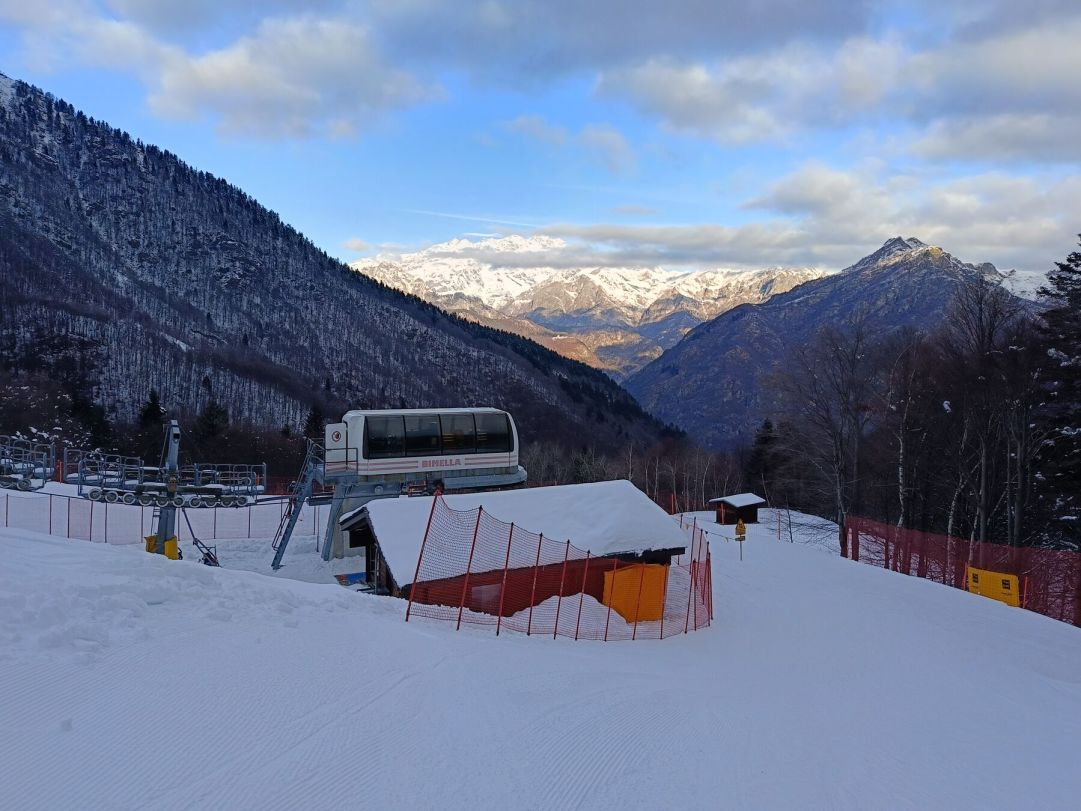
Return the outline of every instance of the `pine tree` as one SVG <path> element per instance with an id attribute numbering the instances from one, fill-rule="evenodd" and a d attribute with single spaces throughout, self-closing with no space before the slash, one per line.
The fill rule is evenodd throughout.
<path id="1" fill-rule="evenodd" d="M 160 402 L 158 390 L 151 388 L 148 399 L 139 412 L 138 423 L 141 430 L 148 430 L 162 426 L 165 411 Z"/>
<path id="2" fill-rule="evenodd" d="M 305 437 L 311 440 L 322 443 L 324 432 L 324 428 L 327 421 L 323 412 L 318 403 L 313 403 L 306 418 L 303 431 Z"/>
<path id="3" fill-rule="evenodd" d="M 203 410 L 197 418 L 193 433 L 200 441 L 216 438 L 225 433 L 229 426 L 229 418 L 228 411 L 215 400 L 211 399 L 207 403 Z"/>
<path id="4" fill-rule="evenodd" d="M 1041 337 L 1046 353 L 1044 377 L 1047 382 L 1048 396 L 1042 415 L 1049 429 L 1039 471 L 1043 479 L 1042 487 L 1044 507 L 1058 526 L 1076 527 L 1081 521 L 1081 252 L 1074 251 L 1048 275 L 1048 284 L 1038 291 L 1046 308 Z"/>

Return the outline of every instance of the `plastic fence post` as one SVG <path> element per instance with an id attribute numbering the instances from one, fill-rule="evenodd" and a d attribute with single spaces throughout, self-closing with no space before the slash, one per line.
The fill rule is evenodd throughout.
<path id="1" fill-rule="evenodd" d="M 557 601 L 557 612 L 554 625 L 553 634 L 553 639 L 555 639 L 558 633 L 559 620 L 560 616 L 561 604 L 564 588 L 566 571 L 569 554 L 570 540 L 568 539 L 565 546 L 565 556 L 561 573 L 560 586 Z"/>
<path id="2" fill-rule="evenodd" d="M 636 639 L 637 628 L 640 617 L 640 607 L 641 599 L 644 583 L 644 576 L 646 565 L 644 563 L 639 565 L 640 571 L 640 580 L 638 593 L 636 602 L 635 619 L 632 635 L 632 642 Z"/>
<path id="3" fill-rule="evenodd" d="M 705 580 L 707 618 L 707 622 L 711 622 L 713 617 L 712 598 L 711 561 L 711 556 L 708 539 L 706 542 Z"/>
<path id="4" fill-rule="evenodd" d="M 218 538 L 217 533 L 217 525 L 218 511 L 218 507 L 213 507 L 213 526 L 212 535 L 215 540 Z"/>
<path id="5" fill-rule="evenodd" d="M 509 562 L 509 558 L 513 539 L 514 523 L 512 522 L 510 527 L 502 581 L 497 619 L 497 624 L 496 635 L 499 635 L 503 613 L 505 590 L 507 581 Z"/>
<path id="6" fill-rule="evenodd" d="M 685 622 L 685 627 L 684 632 L 687 633 L 689 627 L 691 606 L 691 602 L 693 598 L 695 566 L 694 549 L 694 539 L 692 538 L 691 552 L 689 562 L 689 570 L 691 579 L 691 583 L 689 587 L 688 594 L 687 612 Z"/>
<path id="7" fill-rule="evenodd" d="M 781 519 L 780 510 L 778 509 L 774 512 L 776 512 L 777 524 L 777 538 L 780 542 L 781 538 Z"/>
<path id="8" fill-rule="evenodd" d="M 612 574 L 612 590 L 609 601 L 605 628 L 604 641 L 608 641 L 608 633 L 614 595 L 616 582 L 615 581 L 615 574 L 618 563 L 618 559 L 613 559 Z"/>
<path id="9" fill-rule="evenodd" d="M 464 609 L 464 602 L 467 593 L 472 561 L 474 554 L 481 521 L 483 514 L 483 506 L 478 509 L 478 514 L 473 535 L 469 557 L 467 563 L 467 567 L 464 579 L 456 628 L 456 630 L 460 630 L 461 621 Z"/>
<path id="10" fill-rule="evenodd" d="M 543 532 L 538 536 L 538 544 L 534 572 L 531 595 L 529 613 L 527 623 L 527 635 L 531 635 L 531 623 L 536 594 L 536 590 L 543 539 Z"/>
<path id="11" fill-rule="evenodd" d="M 410 592 L 405 621 L 408 622 L 413 602 L 416 584 L 428 537 L 439 496 L 434 496 L 421 547 Z"/>
<path id="12" fill-rule="evenodd" d="M 49 534 L 52 535 L 53 533 L 53 497 L 50 493 L 49 498 Z"/>
<path id="13" fill-rule="evenodd" d="M 580 623 L 585 592 L 585 588 L 590 558 L 590 553 L 587 549 L 587 555 L 585 565 L 583 571 L 582 589 L 580 602 L 576 624 L 575 640 L 577 641 L 579 637 Z"/>
<path id="14" fill-rule="evenodd" d="M 253 506 L 249 505 L 247 509 L 248 527 L 247 537 L 250 539 L 252 534 L 251 530 L 252 520 L 252 516 Z"/>
<path id="15" fill-rule="evenodd" d="M 671 573 L 671 561 L 666 567 L 665 576 L 662 592 L 662 614 L 660 622 L 660 638 L 664 640 L 664 620 L 667 609 L 667 588 Z"/>
<path id="16" fill-rule="evenodd" d="M 93 513 L 94 503 L 95 502 L 91 501 L 90 506 L 90 525 L 89 540 L 92 544 L 93 540 Z"/>
<path id="17" fill-rule="evenodd" d="M 1028 586 L 1029 579 L 1027 575 L 1026 575 L 1023 582 L 1022 599 L 1022 608 L 1027 608 L 1027 604 Z"/>
<path id="18" fill-rule="evenodd" d="M 69 498 L 66 503 L 67 511 L 67 538 L 70 539 L 71 535 L 71 501 Z M 142 515 L 141 520 L 140 529 L 142 529 Z"/>
<path id="19" fill-rule="evenodd" d="M 698 606 L 699 602 L 698 585 L 698 581 L 701 576 L 701 563 L 696 557 L 694 575 L 692 578 L 692 587 L 694 610 L 694 627 L 696 631 L 699 627 L 698 622 Z M 698 556 L 701 556 L 701 541 L 699 544 Z M 743 544 L 741 542 L 740 547 L 742 553 Z"/>

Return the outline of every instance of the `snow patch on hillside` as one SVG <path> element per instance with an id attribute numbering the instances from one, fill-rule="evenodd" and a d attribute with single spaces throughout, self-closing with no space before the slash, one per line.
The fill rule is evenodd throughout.
<path id="1" fill-rule="evenodd" d="M 1 73 L 0 74 L 0 104 L 9 105 L 14 98 L 15 92 L 15 84 L 13 80 Z"/>

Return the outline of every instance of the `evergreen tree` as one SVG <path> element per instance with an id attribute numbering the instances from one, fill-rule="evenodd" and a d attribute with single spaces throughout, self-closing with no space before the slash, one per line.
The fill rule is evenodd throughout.
<path id="1" fill-rule="evenodd" d="M 324 428 L 327 421 L 323 411 L 318 403 L 313 403 L 306 418 L 303 431 L 304 436 L 311 440 L 322 443 L 324 435 Z"/>
<path id="2" fill-rule="evenodd" d="M 196 420 L 193 433 L 199 440 L 203 441 L 221 436 L 229 428 L 229 418 L 228 411 L 214 399 L 210 399 Z"/>
<path id="3" fill-rule="evenodd" d="M 151 388 L 148 399 L 139 412 L 138 423 L 141 430 L 145 431 L 151 429 L 161 427 L 165 411 L 160 402 L 158 390 Z"/>
<path id="4" fill-rule="evenodd" d="M 1066 261 L 1056 263 L 1056 267 L 1048 276 L 1048 284 L 1038 292 L 1046 306 L 1041 337 L 1046 354 L 1044 377 L 1047 382 L 1048 397 L 1042 413 L 1048 429 L 1048 438 L 1041 458 L 1040 473 L 1043 479 L 1043 501 L 1055 526 L 1075 528 L 1081 520 L 1081 252 L 1075 251 L 1068 255 Z"/>

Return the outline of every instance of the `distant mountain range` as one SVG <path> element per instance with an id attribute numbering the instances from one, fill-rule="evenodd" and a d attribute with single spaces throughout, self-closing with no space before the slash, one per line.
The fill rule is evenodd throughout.
<path id="1" fill-rule="evenodd" d="M 275 430 L 301 425 L 310 406 L 317 402 L 331 415 L 347 407 L 499 406 L 514 412 L 526 440 L 542 437 L 612 449 L 629 439 L 653 441 L 661 429 L 609 376 L 514 335 L 463 320 L 354 272 L 322 251 L 242 191 L 156 147 L 146 145 L 31 86 L 0 76 L 0 387 L 24 387 L 11 397 L 32 399 L 27 380 L 60 385 L 101 406 L 113 418 L 132 421 L 151 388 L 158 389 L 166 406 L 183 415 L 194 414 L 212 397 L 228 408 L 234 420 Z"/>
<path id="2" fill-rule="evenodd" d="M 823 325 L 843 325 L 853 312 L 864 311 L 883 334 L 908 325 L 930 329 L 940 326 L 953 297 L 961 285 L 983 277 L 1000 281 L 1003 277 L 992 264 L 971 265 L 917 239 L 896 237 L 840 273 L 808 282 L 763 303 L 739 306 L 690 331 L 682 340 L 625 382 L 627 387 L 648 411 L 688 431 L 693 438 L 713 448 L 734 447 L 750 440 L 757 426 L 775 407 L 762 383 L 763 377 L 778 367 L 792 348 L 808 343 Z"/>
<path id="3" fill-rule="evenodd" d="M 410 293 L 464 318 L 528 337 L 564 355 L 605 370 L 618 379 L 635 372 L 677 342 L 690 329 L 740 304 L 759 302 L 823 274 L 820 270 L 805 268 L 769 268 L 751 271 L 729 270 L 674 271 L 607 267 L 565 269 L 545 265 L 553 254 L 566 247 L 562 240 L 545 236 L 512 236 L 474 241 L 459 239 L 396 257 L 361 260 L 350 264 L 354 269 L 393 288 Z"/>

